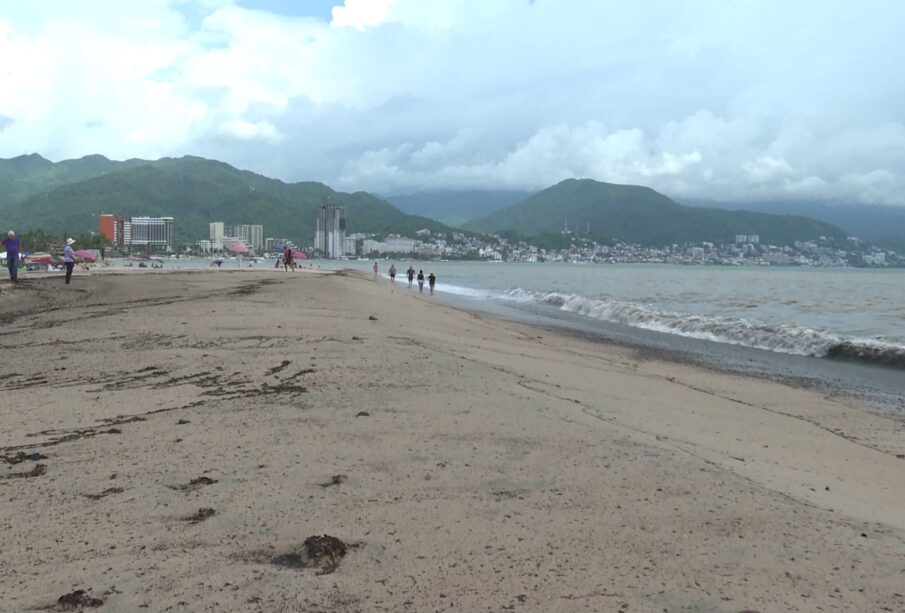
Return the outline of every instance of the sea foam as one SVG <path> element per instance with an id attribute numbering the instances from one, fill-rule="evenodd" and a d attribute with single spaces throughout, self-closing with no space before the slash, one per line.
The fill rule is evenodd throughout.
<path id="1" fill-rule="evenodd" d="M 713 317 L 666 311 L 642 304 L 605 298 L 591 298 L 578 295 L 553 292 L 545 293 L 514 289 L 505 294 L 505 300 L 522 303 L 534 302 L 601 321 L 606 321 L 658 332 L 797 355 L 850 359 L 905 367 L 905 347 L 879 339 L 845 338 L 827 331 L 783 323 L 767 323 L 732 317 Z"/>

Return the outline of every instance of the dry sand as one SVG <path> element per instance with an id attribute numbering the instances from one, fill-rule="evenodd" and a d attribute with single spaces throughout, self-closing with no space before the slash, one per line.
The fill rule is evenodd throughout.
<path id="1" fill-rule="evenodd" d="M 469 312 L 356 273 L 215 272 L 78 275 L 68 289 L 58 279 L 32 280 L 15 289 L 3 284 L 0 453 L 11 460 L 20 453 L 47 456 L 12 464 L 0 460 L 0 610 L 17 611 L 104 603 L 98 611 L 905 611 L 905 422 L 848 399 L 657 359 L 649 354 Z M 321 559 L 303 543 L 317 534 L 335 536 L 348 546 L 334 551 Z M 85 589 L 65 606 L 57 598 Z"/>

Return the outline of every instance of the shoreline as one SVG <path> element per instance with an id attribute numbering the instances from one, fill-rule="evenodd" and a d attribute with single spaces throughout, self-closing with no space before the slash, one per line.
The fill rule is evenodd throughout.
<path id="1" fill-rule="evenodd" d="M 714 354 L 718 351 L 732 360 L 740 372 L 758 372 L 743 362 L 761 362 L 761 374 L 769 375 L 771 359 L 763 359 L 764 355 L 777 356 L 781 360 L 797 361 L 795 371 L 809 371 L 799 365 L 812 358 L 821 361 L 902 371 L 905 367 L 905 345 L 891 341 L 883 341 L 875 338 L 846 336 L 838 333 L 827 338 L 823 353 L 809 353 L 787 348 L 766 347 L 740 339 L 701 336 L 699 331 L 687 334 L 680 331 L 669 331 L 635 323 L 624 323 L 549 306 L 543 303 L 507 302 L 499 291 L 462 287 L 446 290 L 441 283 L 438 293 L 453 302 L 513 320 L 582 331 L 615 342 L 670 351 L 675 348 L 687 358 L 703 363 L 714 363 L 719 370 L 724 368 L 719 359 L 701 360 L 700 354 Z M 228 271 L 233 268 L 180 268 L 163 270 L 129 269 L 119 267 L 105 268 L 92 268 L 92 273 L 111 274 L 124 273 L 141 274 L 149 272 Z M 330 272 L 347 268 L 329 266 L 336 262 L 315 260 L 302 270 Z M 905 394 L 903 386 L 893 386 L 894 390 L 882 389 L 883 395 L 892 396 Z M 830 334 L 822 329 L 810 329 L 806 325 L 796 333 Z M 820 374 L 811 377 L 807 372 L 798 372 L 795 377 L 804 380 L 821 378 Z M 475 297 L 482 294 L 492 296 L 491 301 L 496 307 L 487 307 L 486 300 Z M 832 387 L 836 389 L 858 382 L 850 379 Z M 269 266 L 265 268 L 250 266 L 242 271 L 270 270 Z M 370 277 L 370 267 L 366 270 L 352 266 L 347 269 L 363 271 Z M 371 260 L 345 261 L 345 265 L 363 262 L 367 264 Z M 55 275 L 38 272 L 39 278 Z M 890 388 L 888 382 L 884 381 L 879 387 Z M 824 379 L 835 377 L 835 373 L 829 372 Z M 800 322 L 791 326 L 802 326 Z"/>
<path id="2" fill-rule="evenodd" d="M 541 328 L 649 354 L 656 359 L 691 365 L 729 375 L 742 375 L 849 397 L 899 416 L 905 416 L 905 386 L 902 382 L 903 368 L 883 363 L 840 357 L 799 355 L 718 341 L 700 339 L 605 321 L 584 319 L 581 315 L 559 312 L 525 311 L 500 305 L 488 307 L 485 303 L 440 291 L 438 297 L 467 310 L 474 310 L 512 322 L 537 326 Z"/>
<path id="3" fill-rule="evenodd" d="M 905 553 L 905 443 L 905 419 L 879 412 L 852 398 L 827 397 L 818 391 L 662 359 L 644 351 L 480 313 L 349 271 L 295 275 L 257 270 L 237 276 L 173 270 L 151 276 L 81 275 L 66 292 L 41 281 L 22 288 L 16 315 L 4 320 L 3 337 L 16 360 L 5 365 L 0 383 L 6 395 L 0 438 L 1 453 L 41 453 L 45 458 L 0 466 L 0 520 L 12 536 L 3 575 L 9 610 L 41 606 L 77 588 L 88 590 L 112 610 L 304 610 L 347 611 L 494 610 L 678 610 L 901 609 L 902 557 Z M 294 553 L 310 535 L 335 535 L 349 546 L 331 574 L 269 562 Z"/>
<path id="4" fill-rule="evenodd" d="M 895 418 L 905 418 L 905 386 L 900 382 L 902 369 L 882 363 L 860 361 L 845 357 L 805 356 L 717 341 L 699 339 L 596 320 L 586 321 L 579 315 L 557 313 L 560 318 L 508 308 L 497 304 L 495 308 L 484 307 L 483 302 L 443 291 L 440 287 L 435 299 L 468 314 L 479 313 L 515 324 L 532 326 L 551 333 L 563 334 L 577 339 L 621 347 L 652 359 L 697 367 L 718 374 L 743 376 L 830 394 L 889 414 Z M 141 275 L 230 273 L 283 275 L 285 271 L 268 268 L 216 269 L 169 269 L 161 270 L 102 268 L 82 272 L 81 277 L 96 275 Z M 325 275 L 350 273 L 360 275 L 363 280 L 372 280 L 371 273 L 351 268 L 322 268 L 318 266 L 301 266 L 294 273 Z M 38 273 L 36 280 L 51 279 L 62 273 Z M 8 284 L 0 286 L 0 290 L 11 289 Z M 381 281 L 389 281 L 388 277 L 381 275 Z"/>

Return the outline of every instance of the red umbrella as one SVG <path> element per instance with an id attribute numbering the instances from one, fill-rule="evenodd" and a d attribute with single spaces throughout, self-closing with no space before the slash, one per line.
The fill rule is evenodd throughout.
<path id="1" fill-rule="evenodd" d="M 91 252 L 86 250 L 79 250 L 74 252 L 74 254 L 77 258 L 93 262 L 98 258 Z"/>
<path id="2" fill-rule="evenodd" d="M 301 259 L 305 260 L 307 259 L 307 255 L 303 252 L 299 251 L 295 251 L 294 253 L 293 251 L 293 258 L 296 259 Z"/>
<path id="3" fill-rule="evenodd" d="M 228 250 L 234 253 L 241 254 L 247 253 L 248 247 L 244 243 L 240 242 L 236 242 L 234 243 L 230 243 L 227 247 Z"/>

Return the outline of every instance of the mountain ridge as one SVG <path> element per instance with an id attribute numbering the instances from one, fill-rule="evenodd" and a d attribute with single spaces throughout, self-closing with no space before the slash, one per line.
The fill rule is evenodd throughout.
<path id="1" fill-rule="evenodd" d="M 191 156 L 115 161 L 98 154 L 53 163 L 36 153 L 0 160 L 0 215 L 10 227 L 72 234 L 97 231 L 97 214 L 116 213 L 127 215 L 176 216 L 176 241 L 191 242 L 207 236 L 209 221 L 223 221 L 230 224 L 259 223 L 265 226 L 265 235 L 291 239 L 305 246 L 313 238 L 315 209 L 331 202 L 347 206 L 348 232 L 413 234 L 423 228 L 447 235 L 455 229 L 430 217 L 405 213 L 389 202 L 365 191 L 339 192 L 322 183 L 307 181 L 289 183 L 203 157 Z M 497 206 L 497 210 L 461 225 L 467 231 L 513 235 L 526 238 L 556 237 L 555 242 L 568 242 L 571 235 L 606 242 L 614 239 L 652 246 L 690 242 L 731 242 L 736 234 L 759 234 L 762 241 L 780 244 L 826 236 L 842 239 L 846 234 L 834 225 L 805 217 L 682 205 L 649 187 L 606 183 L 588 179 L 569 179 L 499 209 L 501 202 L 519 197 L 520 192 L 483 192 L 479 190 L 422 192 L 417 198 L 438 199 L 437 208 Z"/>
<path id="2" fill-rule="evenodd" d="M 322 205 L 332 203 L 346 206 L 349 231 L 382 234 L 393 232 L 414 232 L 423 228 L 446 234 L 452 229 L 434 220 L 403 213 L 387 202 L 366 192 L 344 193 L 317 182 L 288 183 L 234 167 L 223 162 L 193 156 L 117 162 L 99 156 L 54 163 L 50 167 L 37 161 L 31 162 L 37 172 L 19 177 L 19 198 L 9 198 L 0 203 L 0 214 L 10 226 L 23 230 L 43 229 L 49 232 L 78 234 L 97 230 L 97 216 L 103 212 L 127 215 L 174 216 L 177 242 L 191 242 L 207 237 L 209 221 L 223 221 L 230 224 L 257 223 L 264 225 L 266 236 L 288 238 L 303 245 L 313 242 L 315 210 Z M 10 177 L 8 160 L 0 160 L 0 173 Z"/>
<path id="3" fill-rule="evenodd" d="M 588 179 L 567 179 L 520 202 L 464 224 L 465 229 L 480 232 L 505 232 L 527 237 L 570 231 L 575 235 L 599 241 L 618 240 L 650 246 L 659 246 L 689 242 L 731 242 L 737 234 L 759 235 L 761 241 L 785 246 L 795 240 L 808 240 L 824 236 L 844 240 L 846 234 L 834 225 L 804 217 L 684 206 L 649 187 L 606 183 Z"/>
<path id="4" fill-rule="evenodd" d="M 682 203 L 690 206 L 731 210 L 746 210 L 776 214 L 781 213 L 805 216 L 835 225 L 849 234 L 878 245 L 898 249 L 905 249 L 905 207 L 888 205 L 855 204 L 847 202 L 796 200 L 753 201 L 744 203 L 722 202 L 700 199 L 683 199 Z"/>
<path id="5" fill-rule="evenodd" d="M 388 196 L 384 198 L 405 213 L 424 215 L 451 226 L 460 227 L 469 220 L 483 216 L 501 208 L 517 203 L 533 195 L 534 191 L 504 190 L 433 190 Z"/>

